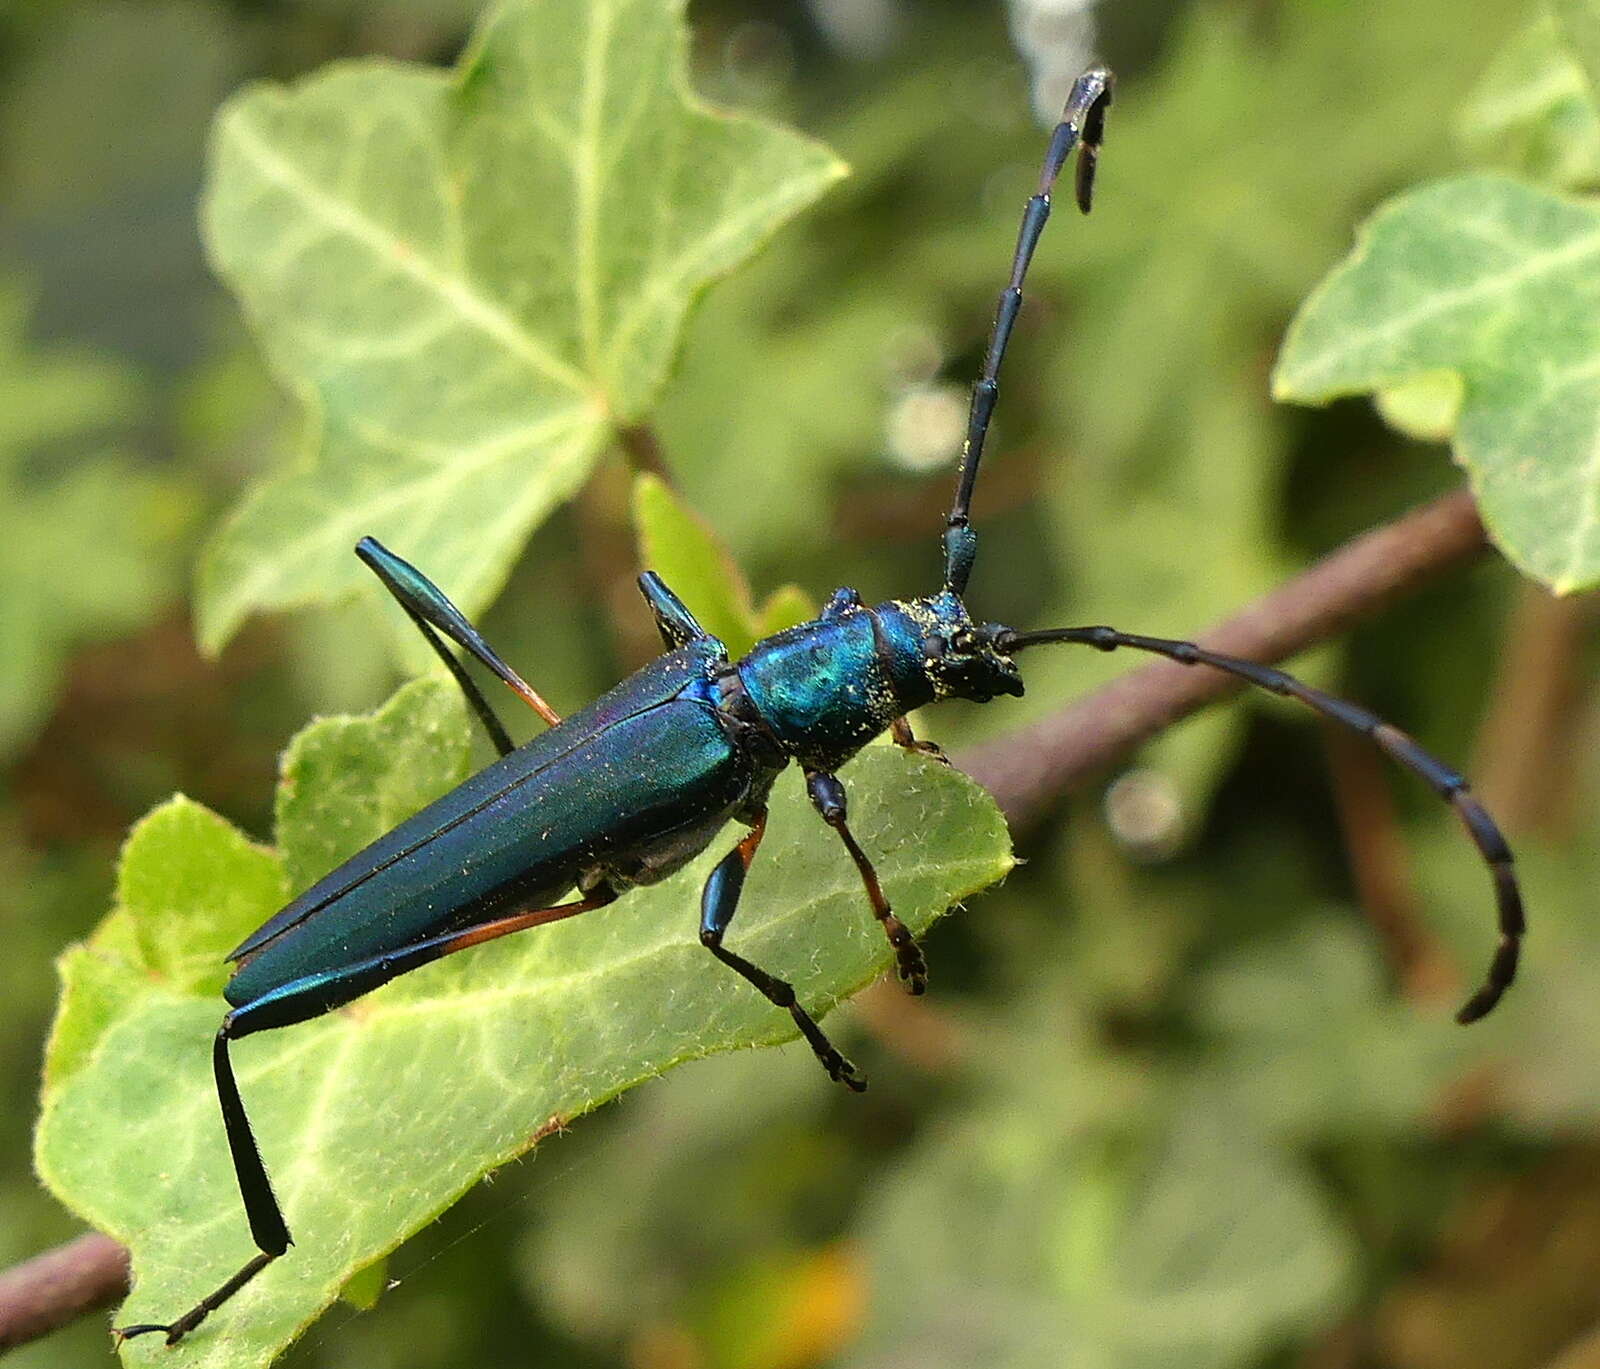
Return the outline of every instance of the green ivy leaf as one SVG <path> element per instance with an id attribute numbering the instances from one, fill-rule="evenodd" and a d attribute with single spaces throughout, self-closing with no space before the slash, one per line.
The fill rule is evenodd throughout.
<path id="1" fill-rule="evenodd" d="M 499 587 L 529 530 L 580 484 L 608 437 L 649 410 L 663 384 L 691 303 L 709 282 L 733 269 L 844 170 L 822 146 L 769 124 L 708 111 L 686 89 L 682 0 L 516 0 L 490 15 L 456 73 L 370 62 L 339 64 L 292 87 L 256 86 L 231 102 L 218 120 L 204 218 L 214 263 L 240 297 L 268 355 L 310 415 L 306 460 L 248 496 L 212 542 L 199 572 L 199 634 L 207 648 L 219 649 L 248 613 L 349 593 L 364 581 L 349 548 L 362 533 L 373 533 L 428 567 L 469 615 L 479 611 Z"/>
<path id="2" fill-rule="evenodd" d="M 1448 442 L 1454 433 L 1458 422 L 1464 393 L 1462 377 L 1455 371 L 1442 371 L 1421 374 L 1375 392 L 1375 402 L 1384 420 L 1398 431 L 1423 442 Z"/>
<path id="3" fill-rule="evenodd" d="M 759 608 L 754 604 L 749 584 L 731 554 L 709 526 L 659 477 L 646 472 L 636 479 L 633 494 L 633 514 L 642 565 L 660 574 L 708 632 L 722 639 L 735 659 L 742 657 L 759 638 L 812 617 L 809 597 L 796 586 L 783 586 Z"/>
<path id="4" fill-rule="evenodd" d="M 787 1020 L 698 946 L 699 887 L 728 844 L 721 841 L 676 879 L 631 893 L 613 908 L 437 962 L 321 1019 L 239 1044 L 235 1063 L 259 1138 L 299 1244 L 184 1344 L 185 1366 L 263 1366 L 339 1294 L 348 1281 L 429 1221 L 487 1172 L 526 1151 L 553 1119 L 567 1120 L 683 1060 L 794 1036 Z M 391 819 L 407 793 L 419 802 L 454 779 L 455 760 L 426 763 L 430 749 L 457 759 L 467 746 L 467 718 L 446 681 L 411 683 L 372 717 L 316 722 L 293 743 L 279 795 L 281 851 L 259 850 L 219 818 L 179 798 L 138 826 L 123 857 L 118 905 L 87 944 L 68 952 L 37 1141 L 38 1172 L 65 1204 L 131 1246 L 136 1283 L 122 1320 L 170 1319 L 251 1254 L 214 1098 L 207 1046 L 222 1013 L 223 954 L 284 902 L 288 869 L 300 880 Z M 790 773 L 776 787 L 770 833 L 753 870 L 732 940 L 742 953 L 792 979 L 803 999 L 820 1011 L 881 973 L 889 957 L 853 867 Z M 950 768 L 892 747 L 872 747 L 846 769 L 854 827 L 903 918 L 919 932 L 953 902 L 1000 878 L 1012 864 L 1004 823 L 986 795 Z M 140 1339 L 122 1351 L 129 1364 L 170 1364 L 166 1348 Z M 335 765 L 354 777 L 344 786 L 323 785 Z"/>
<path id="5" fill-rule="evenodd" d="M 1600 11 L 1593 0 L 1563 0 L 1542 12 L 1498 53 L 1460 116 L 1461 139 L 1473 156 L 1559 189 L 1579 190 L 1600 183 L 1600 111 L 1596 105 L 1596 80 L 1600 75 L 1600 45 L 1594 32 Z"/>
<path id="6" fill-rule="evenodd" d="M 463 731 L 455 697 L 447 692 L 430 694 L 422 704 L 403 691 L 371 716 L 327 719 L 300 732 L 285 752 L 275 808 L 276 832 L 287 861 L 291 887 L 304 888 L 468 776 L 471 737 Z"/>
<path id="7" fill-rule="evenodd" d="M 1550 0 L 1553 14 L 1561 26 L 1574 56 L 1582 69 L 1592 99 L 1600 96 L 1600 4 L 1595 0 Z"/>
<path id="8" fill-rule="evenodd" d="M 122 851 L 114 908 L 85 943 L 70 948 L 61 959 L 62 1000 L 46 1057 L 45 1100 L 90 1066 L 107 1033 L 125 1017 L 147 1006 L 151 996 L 217 996 L 227 976 L 223 956 L 261 920 L 260 909 L 280 906 L 289 894 L 282 861 L 277 853 L 257 847 L 218 816 L 183 796 L 176 796 L 135 824 Z"/>
<path id="9" fill-rule="evenodd" d="M 1465 386 L 1453 452 L 1468 473 L 1485 522 L 1497 544 L 1520 569 L 1565 594 L 1600 582 L 1600 312 L 1600 209 L 1493 176 L 1473 176 L 1432 184 L 1400 196 L 1378 212 L 1361 230 L 1356 249 L 1309 298 L 1288 333 L 1273 379 L 1279 399 L 1317 404 L 1344 395 L 1388 388 L 1424 373 L 1456 370 Z"/>

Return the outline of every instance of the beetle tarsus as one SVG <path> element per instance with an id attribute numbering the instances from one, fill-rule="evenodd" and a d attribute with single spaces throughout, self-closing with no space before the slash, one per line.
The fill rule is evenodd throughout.
<path id="1" fill-rule="evenodd" d="M 915 737 L 907 718 L 901 717 L 890 723 L 890 731 L 893 741 L 903 749 L 927 756 L 947 766 L 952 764 L 949 757 L 937 743 Z"/>
<path id="2" fill-rule="evenodd" d="M 144 1334 L 164 1333 L 166 1345 L 173 1346 L 194 1330 L 215 1310 L 235 1294 L 279 1255 L 263 1251 L 246 1263 L 239 1271 L 174 1322 L 165 1324 L 147 1323 L 112 1329 L 116 1344 Z"/>
<path id="3" fill-rule="evenodd" d="M 868 1081 L 847 1058 L 834 1051 L 832 1060 L 824 1062 L 832 1079 L 843 1084 L 853 1092 L 862 1093 L 867 1090 Z"/>
<path id="4" fill-rule="evenodd" d="M 896 953 L 896 965 L 898 977 L 912 996 L 920 996 L 926 992 L 928 976 L 928 967 L 920 947 L 910 932 L 896 915 L 890 912 L 882 920 L 889 941 Z"/>

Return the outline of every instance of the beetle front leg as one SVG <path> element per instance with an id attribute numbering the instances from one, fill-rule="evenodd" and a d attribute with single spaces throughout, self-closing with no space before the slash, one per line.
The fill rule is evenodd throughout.
<path id="1" fill-rule="evenodd" d="M 825 772 L 807 770 L 806 777 L 808 795 L 825 822 L 837 832 L 858 869 L 875 915 L 896 955 L 898 976 L 913 995 L 925 993 L 927 980 L 927 966 L 921 951 L 909 930 L 893 912 L 872 864 L 855 839 L 847 824 L 847 802 L 845 789 L 836 776 Z"/>
<path id="2" fill-rule="evenodd" d="M 765 832 L 767 814 L 764 807 L 756 812 L 752 831 L 718 863 L 707 880 L 702 897 L 701 942 L 712 954 L 747 980 L 772 1003 L 787 1010 L 831 1078 L 858 1092 L 865 1091 L 867 1081 L 833 1044 L 799 1002 L 792 986 L 725 948 L 722 939 L 736 911 L 747 872 Z"/>
<path id="3" fill-rule="evenodd" d="M 908 717 L 903 716 L 892 721 L 890 725 L 890 734 L 895 744 L 909 751 L 927 755 L 945 765 L 951 765 L 950 759 L 938 744 L 928 740 L 918 738 L 914 735 Z"/>

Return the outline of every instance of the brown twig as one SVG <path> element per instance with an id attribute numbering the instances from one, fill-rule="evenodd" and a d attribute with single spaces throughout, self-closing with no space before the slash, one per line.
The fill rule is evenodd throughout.
<path id="1" fill-rule="evenodd" d="M 110 1237 L 91 1232 L 0 1273 L 0 1353 L 43 1336 L 89 1312 L 122 1297 L 127 1287 L 127 1251 Z"/>
<path id="2" fill-rule="evenodd" d="M 1595 595 L 1556 598 L 1539 585 L 1524 584 L 1499 659 L 1497 677 L 1479 739 L 1475 767 L 1477 792 L 1509 826 L 1560 835 L 1570 824 L 1581 759 L 1586 753 L 1577 738 L 1587 680 L 1582 661 L 1600 611 Z"/>
<path id="3" fill-rule="evenodd" d="M 1330 636 L 1354 620 L 1432 578 L 1479 556 L 1488 545 L 1470 496 L 1462 490 L 1357 538 L 1200 640 L 1212 648 L 1262 661 L 1277 661 Z M 1012 736 L 963 753 L 956 762 L 992 791 L 1012 824 L 1023 827 L 1040 819 L 1057 800 L 1146 739 L 1207 703 L 1242 687 L 1217 673 L 1162 662 L 1139 669 Z M 0 1349 L 35 1338 L 118 1296 L 126 1284 L 126 1251 L 105 1236 L 88 1235 L 0 1274 Z"/>
<path id="4" fill-rule="evenodd" d="M 1469 492 L 1463 490 L 1441 498 L 1349 542 L 1312 567 L 1199 639 L 1210 649 L 1267 663 L 1277 662 L 1336 634 L 1348 624 L 1429 580 L 1479 557 L 1488 545 Z M 1013 827 L 1024 829 L 1043 818 L 1054 803 L 1141 743 L 1210 702 L 1243 689 L 1243 684 L 1215 671 L 1163 661 L 1137 669 L 1029 727 L 955 756 L 956 763 L 991 791 Z"/>

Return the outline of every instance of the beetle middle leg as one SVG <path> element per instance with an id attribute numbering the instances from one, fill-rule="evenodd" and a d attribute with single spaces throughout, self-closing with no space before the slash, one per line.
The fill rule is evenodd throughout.
<path id="1" fill-rule="evenodd" d="M 751 832 L 718 863 L 707 880 L 702 897 L 701 942 L 712 954 L 747 980 L 772 1003 L 787 1010 L 831 1078 L 858 1092 L 866 1090 L 866 1080 L 849 1060 L 842 1055 L 798 1001 L 792 985 L 772 975 L 723 946 L 723 938 L 737 908 L 747 872 L 766 830 L 767 811 L 764 807 L 756 811 Z"/>
<path id="2" fill-rule="evenodd" d="M 825 772 L 806 770 L 807 793 L 825 822 L 836 831 L 858 869 L 875 915 L 896 955 L 898 975 L 913 995 L 926 992 L 927 966 L 921 951 L 910 931 L 893 912 L 873 865 L 856 841 L 848 826 L 846 790 L 836 776 Z"/>

